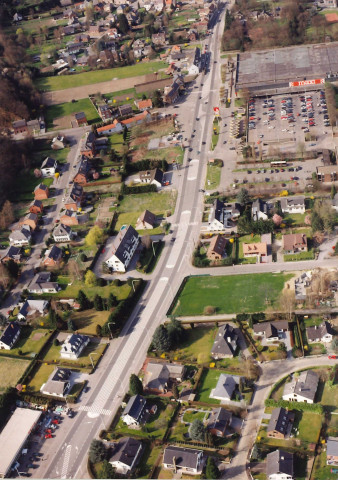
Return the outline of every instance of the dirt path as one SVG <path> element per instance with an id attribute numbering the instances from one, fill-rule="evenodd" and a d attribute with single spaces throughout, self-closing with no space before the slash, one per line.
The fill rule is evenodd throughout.
<path id="1" fill-rule="evenodd" d="M 46 105 L 52 105 L 69 102 L 73 99 L 78 100 L 86 97 L 90 94 L 95 94 L 99 92 L 103 94 L 108 93 L 115 92 L 131 88 L 133 88 L 135 84 L 143 83 L 149 80 L 149 74 L 133 77 L 108 81 L 89 85 L 76 87 L 68 89 L 42 93 L 43 103 Z"/>

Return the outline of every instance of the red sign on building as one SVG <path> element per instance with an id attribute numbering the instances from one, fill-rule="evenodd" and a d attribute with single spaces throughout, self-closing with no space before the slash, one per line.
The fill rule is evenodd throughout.
<path id="1" fill-rule="evenodd" d="M 325 84 L 325 79 L 316 79 L 312 80 L 307 80 L 301 81 L 289 82 L 289 87 L 300 87 L 305 86 L 316 85 Z"/>

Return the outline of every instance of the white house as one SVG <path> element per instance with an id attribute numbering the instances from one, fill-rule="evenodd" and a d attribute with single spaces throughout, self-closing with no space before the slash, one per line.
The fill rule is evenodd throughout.
<path id="1" fill-rule="evenodd" d="M 267 455 L 266 464 L 266 473 L 268 480 L 294 480 L 294 475 L 293 454 L 285 451 L 279 450 L 271 452 Z"/>
<path id="2" fill-rule="evenodd" d="M 182 473 L 190 475 L 200 475 L 202 472 L 204 464 L 204 455 L 202 450 L 199 450 L 169 445 L 169 446 L 165 448 L 163 456 L 163 468 L 172 470 L 175 472 Z"/>
<path id="3" fill-rule="evenodd" d="M 212 205 L 208 219 L 208 225 L 206 229 L 210 232 L 225 232 L 227 229 L 234 230 L 238 227 L 232 223 L 235 220 L 240 216 L 239 206 L 236 204 L 226 204 L 218 199 L 216 199 Z"/>
<path id="4" fill-rule="evenodd" d="M 10 233 L 9 237 L 9 241 L 11 245 L 16 246 L 22 246 L 29 245 L 30 242 L 32 237 L 31 231 L 29 226 L 27 225 L 22 225 L 22 226 L 19 230 L 15 230 Z"/>
<path id="5" fill-rule="evenodd" d="M 73 237 L 73 233 L 70 227 L 61 223 L 59 223 L 55 228 L 53 232 L 53 237 L 55 242 L 67 242 L 71 241 Z"/>
<path id="6" fill-rule="evenodd" d="M 106 261 L 107 266 L 114 271 L 119 272 L 126 272 L 128 266 L 138 246 L 140 239 L 138 234 L 134 228 L 130 226 L 123 226 L 118 234 L 114 240 L 112 248 L 111 255 Z"/>
<path id="7" fill-rule="evenodd" d="M 62 368 L 56 368 L 52 373 L 45 384 L 43 384 L 40 390 L 44 394 L 62 398 L 66 397 L 71 387 L 71 382 L 70 382 L 72 371 L 68 369 Z"/>
<path id="8" fill-rule="evenodd" d="M 252 208 L 251 212 L 252 214 L 252 218 L 254 221 L 261 220 L 267 220 L 268 218 L 268 204 L 260 199 L 256 199 L 252 204 Z"/>
<path id="9" fill-rule="evenodd" d="M 124 437 L 117 442 L 113 446 L 113 451 L 112 455 L 109 460 L 109 463 L 116 469 L 117 473 L 125 475 L 129 473 L 138 465 L 140 458 L 142 450 L 142 442 L 136 439 L 129 437 Z"/>
<path id="10" fill-rule="evenodd" d="M 305 213 L 305 199 L 302 195 L 297 197 L 293 197 L 283 198 L 280 200 L 281 208 L 283 213 L 301 213 L 301 214 Z"/>
<path id="11" fill-rule="evenodd" d="M 157 168 L 152 170 L 142 171 L 139 174 L 139 179 L 135 179 L 135 182 L 145 183 L 147 184 L 156 185 L 157 189 L 161 188 L 163 183 L 163 172 L 159 169 Z"/>
<path id="12" fill-rule="evenodd" d="M 14 345 L 18 339 L 20 335 L 21 329 L 20 325 L 14 322 L 11 322 L 5 329 L 2 333 L 0 339 L 0 349 L 3 349 L 10 350 Z"/>
<path id="13" fill-rule="evenodd" d="M 324 322 L 318 326 L 312 326 L 307 328 L 306 331 L 309 343 L 320 342 L 326 343 L 330 343 L 332 340 L 333 336 L 331 332 L 331 328 L 328 322 L 324 321 L 326 322 Z"/>
<path id="14" fill-rule="evenodd" d="M 22 306 L 17 316 L 18 320 L 26 320 L 28 317 L 36 315 L 45 315 L 47 312 L 49 302 L 45 300 L 41 300 L 27 299 Z"/>
<path id="15" fill-rule="evenodd" d="M 56 293 L 61 289 L 57 282 L 51 282 L 51 272 L 41 272 L 36 274 L 31 282 L 28 287 L 29 293 L 39 294 L 50 293 Z"/>
<path id="16" fill-rule="evenodd" d="M 314 371 L 308 370 L 300 373 L 299 377 L 294 377 L 291 381 L 285 384 L 282 398 L 287 401 L 294 402 L 314 403 L 314 399 L 317 391 L 319 379 L 318 375 Z"/>
<path id="17" fill-rule="evenodd" d="M 75 334 L 70 334 L 63 343 L 61 347 L 61 358 L 75 360 L 77 360 L 84 348 L 88 345 L 90 341 L 89 337 L 85 335 Z"/>
<path id="18" fill-rule="evenodd" d="M 121 417 L 124 423 L 129 426 L 131 425 L 135 426 L 139 426 L 141 422 L 143 415 L 145 412 L 146 400 L 143 396 L 139 395 L 133 395 L 129 400 L 123 412 Z"/>
<path id="19" fill-rule="evenodd" d="M 58 164 L 56 160 L 50 157 L 46 157 L 41 166 L 41 172 L 43 177 L 52 177 L 55 175 L 57 168 Z"/>

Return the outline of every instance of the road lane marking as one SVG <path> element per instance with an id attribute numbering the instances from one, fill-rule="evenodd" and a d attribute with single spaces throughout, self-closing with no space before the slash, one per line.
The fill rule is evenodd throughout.
<path id="1" fill-rule="evenodd" d="M 64 460 L 61 472 L 61 479 L 66 479 L 67 477 L 70 478 L 67 475 L 68 468 L 70 459 L 71 450 L 72 446 L 70 445 L 69 444 L 66 448 Z"/>

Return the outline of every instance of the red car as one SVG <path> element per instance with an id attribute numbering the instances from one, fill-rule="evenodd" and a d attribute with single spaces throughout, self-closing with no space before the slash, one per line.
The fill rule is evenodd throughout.
<path id="1" fill-rule="evenodd" d="M 54 419 L 54 421 L 53 419 L 51 423 L 55 425 L 58 425 L 59 423 L 60 422 L 56 419 Z"/>
<path id="2" fill-rule="evenodd" d="M 334 355 L 330 355 L 329 354 L 328 359 L 337 359 L 337 355 L 333 354 Z"/>

